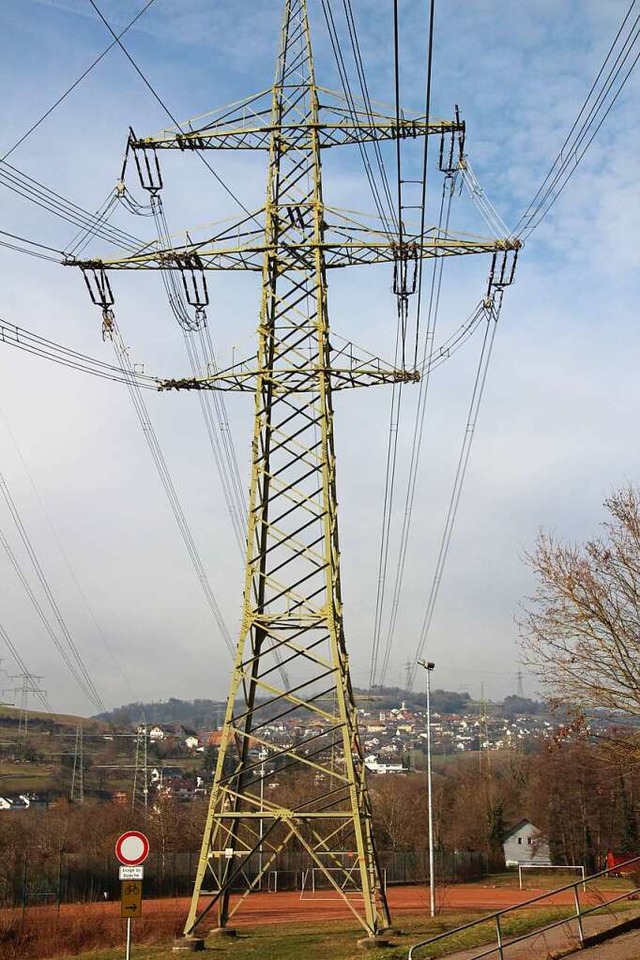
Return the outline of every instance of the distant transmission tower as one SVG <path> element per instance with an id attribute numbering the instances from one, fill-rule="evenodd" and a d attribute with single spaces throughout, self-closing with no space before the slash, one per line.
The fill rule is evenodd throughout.
<path id="1" fill-rule="evenodd" d="M 146 721 L 138 725 L 136 733 L 135 761 L 134 776 L 132 794 L 132 811 L 140 801 L 146 810 L 148 806 L 149 782 L 148 759 L 148 730 Z"/>
<path id="2" fill-rule="evenodd" d="M 72 776 L 70 792 L 70 802 L 84 803 L 84 754 L 83 731 L 82 723 L 78 723 L 76 730 L 73 771 Z"/>
<path id="3" fill-rule="evenodd" d="M 20 685 L 3 691 L 3 694 L 8 692 L 19 695 L 19 706 L 20 710 L 19 721 L 19 733 L 26 738 L 28 731 L 28 721 L 29 717 L 28 706 L 28 697 L 47 693 L 37 686 L 44 677 L 25 672 L 20 674 L 10 676 L 10 680 L 21 680 Z"/>
<path id="4" fill-rule="evenodd" d="M 371 810 L 343 627 L 338 535 L 332 392 L 339 389 L 418 380 L 420 375 L 403 364 L 398 370 L 330 336 L 327 308 L 327 270 L 383 262 L 393 265 L 394 290 L 402 306 L 414 290 L 418 259 L 489 252 L 499 259 L 495 284 L 506 283 L 507 255 L 519 247 L 519 241 L 463 239 L 435 230 L 410 235 L 402 222 L 396 235 L 363 226 L 346 213 L 324 206 L 320 155 L 326 147 L 440 135 L 461 160 L 463 123 L 382 115 L 323 89 L 321 106 L 315 79 L 306 0 L 285 0 L 281 45 L 272 89 L 226 108 L 203 126 L 182 128 L 140 140 L 132 134 L 127 149 L 157 210 L 162 185 L 157 150 L 261 149 L 268 153 L 267 197 L 264 207 L 204 242 L 175 247 L 149 245 L 123 259 L 66 261 L 81 267 L 93 301 L 102 308 L 104 332 L 113 329 L 113 296 L 107 271 L 152 268 L 183 282 L 175 285 L 195 312 L 192 329 L 202 324 L 208 299 L 205 270 L 254 270 L 263 277 L 257 356 L 205 377 L 166 381 L 164 389 L 236 390 L 254 393 L 255 401 L 243 616 L 191 906 L 184 931 L 190 937 L 214 908 L 222 929 L 271 870 L 285 868 L 289 854 L 347 905 L 371 938 L 390 924 L 390 917 L 374 845 Z M 284 804 L 266 786 L 262 751 L 277 761 L 278 779 L 294 772 L 302 789 Z M 295 720 L 287 743 L 274 745 L 267 734 L 271 723 Z"/>

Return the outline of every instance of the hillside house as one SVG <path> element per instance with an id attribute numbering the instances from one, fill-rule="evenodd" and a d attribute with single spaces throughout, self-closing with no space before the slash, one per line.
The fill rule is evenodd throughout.
<path id="1" fill-rule="evenodd" d="M 523 864 L 531 864 L 550 865 L 551 861 L 548 842 L 539 829 L 527 819 L 522 819 L 506 835 L 503 842 L 503 848 L 506 866 L 511 867 Z"/>

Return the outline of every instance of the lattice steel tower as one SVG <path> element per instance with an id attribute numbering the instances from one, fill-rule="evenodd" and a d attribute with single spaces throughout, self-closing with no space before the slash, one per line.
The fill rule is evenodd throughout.
<path id="1" fill-rule="evenodd" d="M 418 258 L 484 252 L 505 257 L 519 242 L 456 238 L 436 231 L 395 237 L 362 226 L 322 201 L 321 150 L 334 146 L 439 134 L 458 149 L 464 128 L 461 122 L 397 118 L 350 108 L 343 97 L 316 87 L 306 0 L 286 0 L 275 82 L 270 90 L 220 111 L 205 124 L 129 141 L 143 184 L 155 198 L 161 186 L 156 150 L 264 149 L 270 157 L 265 208 L 202 243 L 142 250 L 121 260 L 71 261 L 82 267 L 94 301 L 102 307 L 108 329 L 113 299 L 106 270 L 151 268 L 180 273 L 197 321 L 207 301 L 206 269 L 261 270 L 262 286 L 257 357 L 205 378 L 166 381 L 165 388 L 252 391 L 256 397 L 242 623 L 194 891 L 184 934 L 190 935 L 215 906 L 219 927 L 225 927 L 244 899 L 293 849 L 345 901 L 371 937 L 390 922 L 372 835 L 372 819 L 343 627 L 339 558 L 332 396 L 332 390 L 417 379 L 419 374 L 357 353 L 350 344 L 335 348 L 329 337 L 326 273 L 327 269 L 379 262 L 393 263 L 399 295 Z M 288 770 L 296 777 L 297 789 L 286 802 L 265 789 L 266 769 L 276 762 L 280 781 Z M 275 745 L 265 728 L 287 717 L 291 742 Z"/>

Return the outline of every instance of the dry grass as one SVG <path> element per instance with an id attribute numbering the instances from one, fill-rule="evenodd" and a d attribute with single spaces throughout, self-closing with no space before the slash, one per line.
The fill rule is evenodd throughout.
<path id="1" fill-rule="evenodd" d="M 44 960 L 48 958 L 75 956 L 100 948 L 121 946 L 125 942 L 126 921 L 116 916 L 97 913 L 90 905 L 78 904 L 74 910 L 65 909 L 60 915 L 55 908 L 28 908 L 24 913 L 20 910 L 5 911 L 0 918 L 0 960 Z M 170 905 L 167 910 L 148 917 L 142 917 L 135 920 L 135 943 L 156 944 L 170 940 L 181 933 L 185 914 L 178 908 L 171 910 Z"/>

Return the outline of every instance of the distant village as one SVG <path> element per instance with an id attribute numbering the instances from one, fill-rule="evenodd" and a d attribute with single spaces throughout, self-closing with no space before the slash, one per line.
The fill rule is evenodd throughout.
<path id="1" fill-rule="evenodd" d="M 431 741 L 433 755 L 451 756 L 471 751 L 525 750 L 534 748 L 539 741 L 552 738 L 554 727 L 546 716 L 522 714 L 508 717 L 489 715 L 486 710 L 473 704 L 468 713 L 446 714 L 431 711 Z M 359 724 L 367 769 L 372 775 L 401 774 L 424 767 L 427 748 L 427 710 L 401 702 L 399 707 L 373 710 L 359 709 Z M 277 759 L 280 751 L 289 749 L 296 742 L 313 734 L 322 735 L 323 729 L 321 720 L 302 725 L 298 717 L 286 717 L 264 725 L 261 729 L 261 740 L 268 741 L 269 747 L 262 744 L 249 751 L 254 762 L 264 763 L 267 773 L 277 777 Z M 223 734 L 220 728 L 199 733 L 179 724 L 157 724 L 148 728 L 146 734 L 150 743 L 169 746 L 179 740 L 180 748 L 187 754 L 203 754 L 208 750 L 217 751 Z M 199 775 L 195 780 L 185 779 L 180 768 L 173 763 L 169 766 L 153 766 L 149 773 L 150 786 L 157 792 L 184 800 L 192 800 L 207 794 L 207 781 Z"/>
<path id="2" fill-rule="evenodd" d="M 185 722 L 173 721 L 169 723 L 129 724 L 131 735 L 138 743 L 139 782 L 143 782 L 149 799 L 165 796 L 184 802 L 196 801 L 207 797 L 223 729 L 199 730 Z M 500 704 L 473 703 L 469 698 L 459 704 L 463 709 L 453 714 L 431 710 L 431 744 L 434 757 L 459 755 L 469 752 L 516 750 L 534 750 L 539 742 L 552 738 L 557 725 L 552 723 L 540 704 L 522 699 L 518 706 L 531 706 L 531 712 L 514 712 L 514 702 L 502 716 Z M 425 708 L 401 700 L 398 706 L 359 708 L 358 715 L 366 767 L 372 776 L 399 775 L 425 768 L 427 747 L 427 717 Z M 280 751 L 288 749 L 296 742 L 311 735 L 322 735 L 322 720 L 305 721 L 293 715 L 275 720 L 261 727 L 261 743 L 249 750 L 254 763 L 264 765 L 268 785 L 276 786 Z M 25 810 L 41 802 L 36 794 L 22 793 L 14 796 L 0 796 L 0 811 Z M 126 790 L 114 790 L 109 797 L 112 803 L 130 804 L 131 796 Z M 106 732 L 101 739 L 108 741 L 114 738 Z M 515 702 L 521 698 L 506 698 Z"/>

